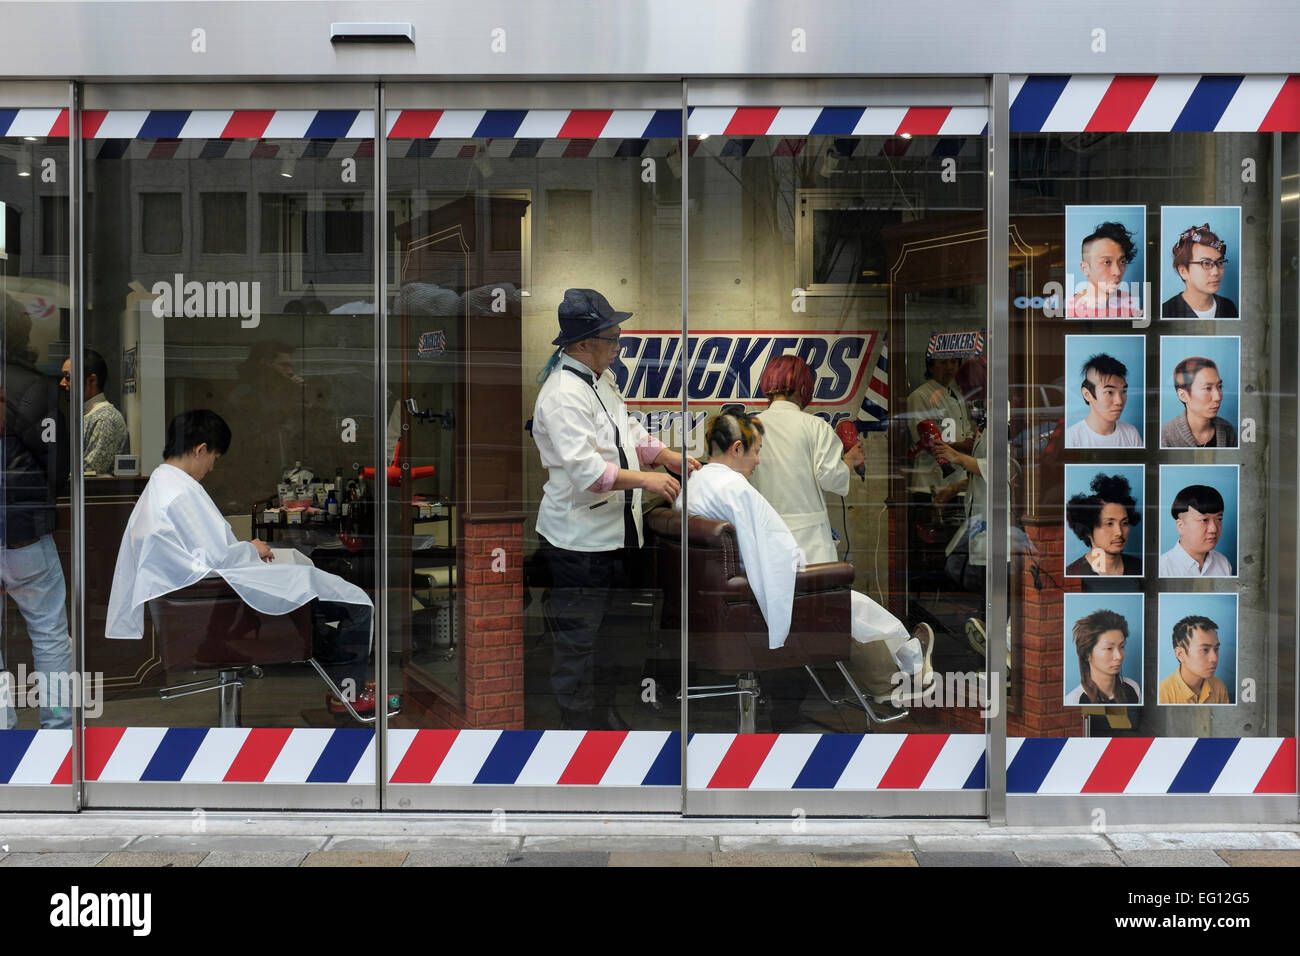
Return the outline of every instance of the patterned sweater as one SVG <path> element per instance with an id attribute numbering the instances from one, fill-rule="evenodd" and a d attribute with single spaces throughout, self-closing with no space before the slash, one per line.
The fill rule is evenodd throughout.
<path id="1" fill-rule="evenodd" d="M 116 455 L 129 453 L 129 437 L 123 416 L 100 392 L 85 402 L 83 410 L 84 448 L 84 469 L 102 474 L 111 473 Z"/>

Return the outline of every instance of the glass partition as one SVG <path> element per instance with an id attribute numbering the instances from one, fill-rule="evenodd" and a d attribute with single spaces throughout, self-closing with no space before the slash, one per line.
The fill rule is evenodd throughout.
<path id="1" fill-rule="evenodd" d="M 1038 133 L 1013 136 L 1011 157 L 1012 305 L 1012 536 L 1025 544 L 1012 573 L 1013 649 L 1025 665 L 1013 670 L 1007 770 L 1009 794 L 1274 794 L 1295 792 L 1295 323 L 1295 146 L 1291 134 L 1171 132 L 1163 133 Z"/>
<path id="2" fill-rule="evenodd" d="M 949 136 L 909 132 L 904 109 L 791 110 L 760 118 L 763 130 L 809 114 L 810 135 L 737 135 L 765 109 L 729 111 L 708 130 L 709 113 L 693 119 L 691 163 L 689 372 L 681 375 L 689 411 L 688 449 L 708 463 L 688 485 L 689 634 L 692 737 L 687 756 L 688 807 L 700 811 L 759 807 L 765 812 L 930 812 L 927 797 L 869 791 L 942 790 L 947 812 L 982 811 L 984 702 L 985 448 L 982 439 L 987 321 L 984 109 L 952 110 Z M 644 384 L 633 400 L 675 406 L 680 393 L 660 394 Z"/>
<path id="3" fill-rule="evenodd" d="M 0 205 L 0 303 L 3 307 L 0 438 L 3 448 L 0 530 L 0 589 L 7 598 L 0 609 L 0 803 L 7 807 L 69 808 L 72 798 L 72 731 L 75 705 L 84 703 L 89 715 L 99 706 L 101 686 L 75 668 L 67 605 L 70 594 L 71 526 L 68 493 L 69 441 L 67 404 L 57 386 L 70 337 L 69 236 L 69 175 L 66 112 L 56 109 L 0 109 Z"/>
<path id="4" fill-rule="evenodd" d="M 193 801 L 184 784 L 369 784 L 304 790 L 302 805 L 374 805 L 373 528 L 371 524 L 374 356 L 373 229 L 373 117 L 357 111 L 115 111 L 86 113 L 86 382 L 73 384 L 86 440 L 86 654 L 89 667 L 105 675 L 104 713 L 87 720 L 86 775 L 91 802 L 141 802 L 138 785 L 151 784 L 151 802 Z M 257 789 L 229 787 L 212 802 L 258 804 Z"/>
<path id="5" fill-rule="evenodd" d="M 388 393 L 384 410 L 389 438 L 389 683 L 403 710 L 390 724 L 388 766 L 390 796 L 402 806 L 483 806 L 484 799 L 560 807 L 680 808 L 677 682 L 681 628 L 662 614 L 662 581 L 656 582 L 648 514 L 677 486 L 662 466 L 676 464 L 682 435 L 678 420 L 631 400 L 644 342 L 668 358 L 679 346 L 681 319 L 679 110 L 452 110 L 390 110 L 388 150 Z M 483 784 L 554 787 L 553 797 L 484 795 Z M 585 787 L 600 787 L 595 796 L 574 795 Z"/>

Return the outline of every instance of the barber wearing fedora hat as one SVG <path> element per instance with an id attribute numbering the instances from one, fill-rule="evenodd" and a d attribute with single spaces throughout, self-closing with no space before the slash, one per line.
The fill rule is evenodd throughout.
<path id="1" fill-rule="evenodd" d="M 658 465 L 683 475 L 683 456 L 655 439 L 629 413 L 609 367 L 619 353 L 619 328 L 632 314 L 615 311 L 603 295 L 591 289 L 567 289 L 558 310 L 560 333 L 552 343 L 558 348 L 539 377 L 542 384 L 535 404 L 532 433 L 548 475 L 537 519 L 539 546 L 552 574 L 551 604 L 556 622 L 551 680 L 564 729 L 629 730 L 615 708 L 618 656 L 602 626 L 613 592 L 628 589 L 636 575 L 636 557 L 643 543 L 642 504 L 644 494 L 660 495 L 672 503 L 680 492 L 679 478 L 661 471 L 641 470 Z M 692 471 L 701 465 L 689 457 L 684 463 Z"/>

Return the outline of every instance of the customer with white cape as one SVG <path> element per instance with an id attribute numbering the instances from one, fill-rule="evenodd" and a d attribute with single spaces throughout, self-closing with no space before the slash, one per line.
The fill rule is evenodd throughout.
<path id="1" fill-rule="evenodd" d="M 686 499 L 690 514 L 729 522 L 735 528 L 744 571 L 769 629 L 769 648 L 782 647 L 789 635 L 796 572 L 807 566 L 802 550 L 778 513 L 747 480 L 759 463 L 764 428 L 759 417 L 740 412 L 728 412 L 711 419 L 706 435 L 711 460 L 688 478 Z M 931 680 L 926 661 L 934 633 L 923 624 L 910 636 L 902 622 L 864 594 L 854 591 L 852 595 L 851 637 L 860 645 L 883 640 L 911 689 L 920 690 Z M 674 507 L 681 508 L 680 497 Z"/>
<path id="2" fill-rule="evenodd" d="M 314 654 L 334 681 L 346 690 L 349 679 L 357 694 L 352 706 L 359 712 L 373 710 L 373 691 L 365 683 L 370 636 L 371 600 L 363 590 L 337 576 L 315 568 L 307 557 L 292 549 L 273 549 L 259 539 L 242 543 L 200 483 L 231 444 L 231 430 L 219 416 L 206 409 L 178 414 L 169 425 L 162 463 L 154 471 L 129 520 L 120 546 L 108 608 L 105 636 L 110 639 L 141 639 L 145 603 L 214 575 L 222 577 L 248 606 L 265 615 L 284 615 L 313 600 L 314 645 Z"/>

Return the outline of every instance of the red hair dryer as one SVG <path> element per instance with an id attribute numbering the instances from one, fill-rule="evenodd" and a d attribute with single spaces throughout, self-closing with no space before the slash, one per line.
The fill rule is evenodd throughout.
<path id="1" fill-rule="evenodd" d="M 922 451 L 930 453 L 935 460 L 941 467 L 942 474 L 946 477 L 951 474 L 953 469 L 947 458 L 939 454 L 935 454 L 934 450 L 938 445 L 943 444 L 942 432 L 937 422 L 928 418 L 917 425 L 918 442 L 910 448 L 908 454 L 910 459 L 915 459 Z"/>

